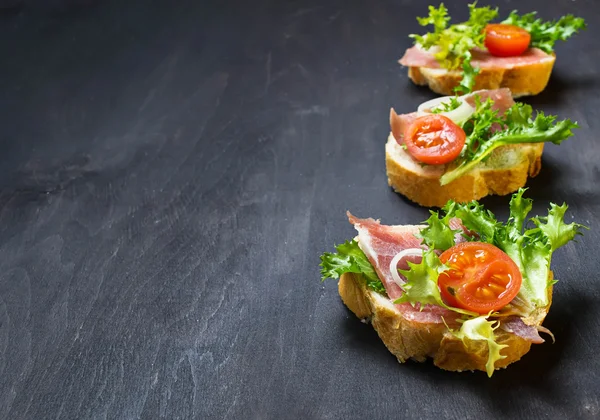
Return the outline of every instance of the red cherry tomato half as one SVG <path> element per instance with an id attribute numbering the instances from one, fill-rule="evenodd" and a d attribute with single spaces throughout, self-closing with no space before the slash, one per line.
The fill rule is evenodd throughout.
<path id="1" fill-rule="evenodd" d="M 486 27 L 485 46 L 491 55 L 502 57 L 508 57 L 521 55 L 528 49 L 531 39 L 530 34 L 524 29 L 517 26 L 506 24 L 488 24 Z"/>
<path id="2" fill-rule="evenodd" d="M 454 246 L 441 254 L 440 261 L 450 267 L 438 276 L 438 284 L 443 301 L 451 306 L 483 314 L 501 309 L 513 300 L 518 293 L 522 283 L 522 276 L 518 267 L 508 255 L 498 248 L 488 243 L 478 242 L 465 242 Z"/>
<path id="3" fill-rule="evenodd" d="M 407 128 L 405 132 L 404 139 L 408 151 L 413 157 L 421 162 L 434 165 L 447 163 L 452 161 L 458 157 L 465 143 L 466 137 L 464 130 L 447 117 L 437 114 L 432 114 L 415 119 Z"/>

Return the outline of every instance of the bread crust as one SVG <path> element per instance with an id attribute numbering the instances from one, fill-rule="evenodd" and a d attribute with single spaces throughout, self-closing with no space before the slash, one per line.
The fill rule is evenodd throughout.
<path id="1" fill-rule="evenodd" d="M 440 178 L 444 171 L 444 167 L 424 169 L 417 164 L 413 163 L 413 159 L 405 152 L 390 133 L 386 147 L 386 169 L 389 185 L 397 192 L 405 196 L 410 200 L 426 207 L 442 207 L 451 199 L 458 202 L 469 202 L 492 194 L 499 195 L 504 195 L 512 193 L 525 185 L 528 176 L 533 177 L 537 175 L 541 168 L 541 159 L 544 147 L 543 143 L 524 144 L 504 146 L 495 150 L 490 158 L 484 163 L 480 164 L 471 171 L 446 185 L 440 185 Z"/>
<path id="2" fill-rule="evenodd" d="M 512 68 L 482 68 L 476 78 L 473 90 L 509 88 L 514 98 L 525 96 L 537 95 L 544 90 L 548 83 L 556 58 L 553 53 L 552 59 L 536 63 L 519 64 Z M 408 74 L 410 79 L 417 85 L 428 85 L 431 90 L 442 95 L 454 95 L 453 89 L 459 85 L 462 78 L 462 72 L 456 70 L 452 71 L 437 68 L 409 67 Z"/>
<path id="3" fill-rule="evenodd" d="M 405 318 L 387 298 L 367 288 L 366 283 L 360 274 L 346 273 L 339 278 L 338 289 L 343 302 L 358 318 L 369 320 L 388 350 L 402 363 L 409 359 L 422 362 L 431 357 L 435 365 L 445 370 L 452 371 L 478 370 L 485 371 L 488 358 L 487 342 L 469 340 L 465 343 L 450 332 L 444 324 L 415 322 Z M 530 350 L 531 343 L 523 338 L 499 328 L 495 331 L 497 343 L 509 346 L 500 351 L 506 357 L 495 362 L 495 369 L 503 368 L 518 360 Z M 540 325 L 548 311 L 552 300 L 547 306 L 540 311 L 531 325 Z M 553 291 L 549 287 L 549 297 Z"/>

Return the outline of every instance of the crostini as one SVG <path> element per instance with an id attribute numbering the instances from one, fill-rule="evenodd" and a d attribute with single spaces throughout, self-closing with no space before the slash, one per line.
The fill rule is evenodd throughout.
<path id="1" fill-rule="evenodd" d="M 512 196 L 510 204 L 510 217 L 506 223 L 499 222 L 494 215 L 475 201 L 465 205 L 449 201 L 441 214 L 431 211 L 431 217 L 422 225 L 387 226 L 373 219 L 361 219 L 348 213 L 349 222 L 359 231 L 357 237 L 336 247 L 336 253 L 324 253 L 321 257 L 321 278 L 339 279 L 338 290 L 345 305 L 359 318 L 371 323 L 388 349 L 401 362 L 411 359 L 422 362 L 429 358 L 440 368 L 452 371 L 481 370 L 492 376 L 494 371 L 518 360 L 530 350 L 531 344 L 545 342 L 538 332 L 551 333 L 541 325 L 552 303 L 553 278 L 550 263 L 553 252 L 573 239 L 585 227 L 576 223 L 566 224 L 563 219 L 568 206 L 551 204 L 547 217 L 526 218 L 532 207 L 532 200 L 523 197 L 522 189 Z"/>
<path id="2" fill-rule="evenodd" d="M 494 90 L 484 90 L 461 96 L 437 98 L 420 105 L 416 112 L 399 115 L 392 108 L 390 114 L 391 131 L 386 144 L 386 170 L 389 184 L 396 192 L 421 205 L 429 207 L 441 207 L 449 200 L 466 202 L 479 199 L 489 194 L 504 195 L 511 193 L 524 186 L 528 178 L 537 175 L 541 167 L 541 158 L 545 142 L 560 143 L 571 136 L 577 124 L 567 119 L 558 121 L 555 116 L 545 115 L 539 111 L 535 116 L 531 106 L 514 102 L 509 88 Z"/>
<path id="3" fill-rule="evenodd" d="M 545 22 L 538 18 L 535 12 L 519 15 L 515 10 L 502 23 L 491 23 L 498 16 L 498 8 L 478 7 L 474 3 L 469 5 L 469 19 L 465 22 L 449 25 L 450 18 L 443 3 L 437 8 L 429 5 L 429 16 L 417 19 L 421 26 L 433 25 L 433 31 L 424 35 L 410 35 L 416 41 L 414 46 L 406 50 L 404 56 L 399 60 L 400 64 L 409 68 L 408 75 L 415 84 L 429 86 L 434 92 L 444 95 L 452 95 L 457 90 L 461 93 L 467 93 L 471 90 L 509 88 L 514 97 L 537 94 L 544 90 L 549 80 L 555 60 L 554 46 L 557 40 L 565 40 L 586 26 L 582 18 L 567 15 L 558 20 Z"/>

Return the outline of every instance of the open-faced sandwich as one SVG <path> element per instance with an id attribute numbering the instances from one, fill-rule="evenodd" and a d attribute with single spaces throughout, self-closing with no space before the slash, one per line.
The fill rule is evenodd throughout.
<path id="1" fill-rule="evenodd" d="M 430 356 L 438 367 L 451 371 L 482 370 L 490 376 L 495 370 L 518 360 L 529 351 L 531 344 L 544 342 L 538 332 L 551 333 L 541 325 L 551 305 L 554 280 L 549 266 L 553 252 L 573 239 L 584 226 L 574 223 L 566 224 L 563 219 L 568 206 L 551 204 L 547 217 L 533 217 L 525 221 L 533 203 L 524 197 L 522 188 L 511 198 L 510 217 L 506 223 L 498 222 L 494 215 L 476 202 L 465 204 L 450 202 L 444 207 L 442 216 L 434 211 L 424 225 L 385 226 L 372 219 L 360 219 L 348 213 L 349 219 L 358 232 L 357 238 L 336 247 L 337 253 L 324 253 L 321 258 L 322 278 L 339 278 L 338 290 L 345 305 L 359 318 L 371 323 L 388 349 L 401 362 L 411 359 L 424 362 Z"/>
<path id="2" fill-rule="evenodd" d="M 541 167 L 541 158 L 545 141 L 559 144 L 572 135 L 572 130 L 578 126 L 569 120 L 557 121 L 556 117 L 538 112 L 535 116 L 530 105 L 514 102 L 508 88 L 494 90 L 484 90 L 461 96 L 436 98 L 419 106 L 416 112 L 399 115 L 392 108 L 390 115 L 391 132 L 386 145 L 386 168 L 389 186 L 409 199 L 424 206 L 442 207 L 449 199 L 460 202 L 476 200 L 490 194 L 506 195 L 525 185 L 527 178 L 537 175 Z"/>
<path id="3" fill-rule="evenodd" d="M 428 85 L 434 92 L 444 95 L 452 95 L 457 88 L 464 93 L 476 89 L 496 89 L 507 86 L 512 92 L 514 97 L 539 94 L 546 87 L 556 58 L 553 50 L 556 40 L 565 40 L 585 27 L 584 19 L 568 15 L 556 21 L 545 22 L 536 17 L 536 12 L 520 15 L 515 10 L 501 23 L 489 23 L 498 17 L 498 8 L 478 7 L 474 3 L 469 6 L 470 16 L 466 22 L 449 25 L 450 18 L 443 4 L 436 8 L 429 5 L 429 17 L 418 18 L 419 24 L 423 26 L 433 25 L 433 32 L 422 35 L 411 35 L 415 40 L 415 46 L 407 50 L 399 62 L 404 66 L 409 67 L 409 76 L 417 85 Z"/>

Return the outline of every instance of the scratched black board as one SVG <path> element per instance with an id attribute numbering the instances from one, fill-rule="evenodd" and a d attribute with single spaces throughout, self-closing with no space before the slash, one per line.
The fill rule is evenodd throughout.
<path id="1" fill-rule="evenodd" d="M 502 15 L 517 7 L 553 19 L 570 12 L 586 17 L 590 29 L 557 48 L 558 62 L 546 92 L 527 101 L 549 113 L 578 120 L 581 126 L 572 141 L 545 149 L 542 173 L 528 184 L 537 212 L 544 212 L 550 200 L 571 205 L 568 218 L 592 227 L 582 238 L 557 252 L 552 261 L 557 283 L 553 307 L 544 325 L 554 332 L 557 342 L 536 346 L 522 360 L 488 379 L 483 373 L 448 373 L 428 363 L 397 364 L 370 326 L 362 324 L 341 304 L 334 281 L 319 283 L 319 255 L 355 234 L 345 218 L 345 210 L 391 223 L 415 223 L 427 218 L 427 210 L 410 203 L 387 188 L 383 162 L 389 107 L 405 113 L 435 95 L 411 84 L 396 61 L 410 44 L 407 34 L 421 31 L 414 18 L 427 12 L 422 1 L 191 1 L 3 1 L 0 20 L 0 256 L 0 419 L 182 418 L 219 419 L 434 418 L 596 418 L 600 415 L 599 390 L 600 294 L 597 278 L 600 149 L 597 144 L 600 91 L 598 84 L 600 9 L 595 1 L 505 1 L 498 3 Z M 507 216 L 508 197 L 491 197 L 483 202 L 501 218 Z M 447 2 L 453 17 L 466 18 L 466 2 Z"/>

